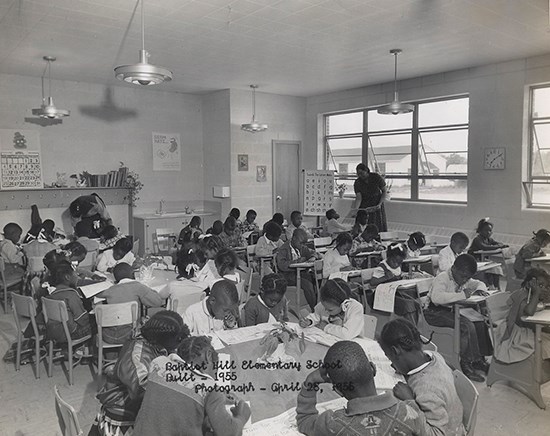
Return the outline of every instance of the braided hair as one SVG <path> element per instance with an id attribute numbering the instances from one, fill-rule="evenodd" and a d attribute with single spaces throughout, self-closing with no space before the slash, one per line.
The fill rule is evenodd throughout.
<path id="1" fill-rule="evenodd" d="M 84 260 L 87 254 L 86 248 L 80 243 L 76 241 L 73 241 L 63 246 L 62 249 L 68 252 L 68 256 L 69 256 L 71 260 L 77 260 L 80 262 Z"/>
<path id="2" fill-rule="evenodd" d="M 177 349 L 177 353 L 181 358 L 187 362 L 191 362 L 195 361 L 203 356 L 205 350 L 210 349 L 216 357 L 217 354 L 213 347 L 211 343 L 211 339 L 206 336 L 189 336 L 183 340 Z"/>
<path id="3" fill-rule="evenodd" d="M 285 295 L 287 288 L 287 282 L 283 275 L 279 273 L 274 273 L 263 276 L 260 289 L 262 293 L 269 294 L 276 293 L 280 295 Z"/>
<path id="4" fill-rule="evenodd" d="M 58 286 L 62 284 L 69 284 L 68 282 L 73 274 L 75 274 L 75 271 L 71 263 L 65 258 L 59 261 L 53 266 L 53 270 L 51 270 L 51 275 L 49 279 L 49 283 L 53 286 Z"/>
<path id="5" fill-rule="evenodd" d="M 328 280 L 323 286 L 320 291 L 321 300 L 325 301 L 329 300 L 332 301 L 338 305 L 341 305 L 347 299 L 351 298 L 351 290 L 347 282 L 339 278 Z"/>
<path id="6" fill-rule="evenodd" d="M 475 232 L 479 234 L 486 226 L 488 226 L 492 228 L 494 227 L 493 223 L 489 221 L 491 219 L 488 217 L 484 217 L 486 218 L 483 218 L 479 221 Z"/>
<path id="7" fill-rule="evenodd" d="M 381 332 L 379 341 L 378 341 L 382 349 L 387 350 L 393 347 L 399 347 L 406 351 L 418 351 L 422 350 L 422 345 L 429 342 L 429 340 L 425 342 L 423 341 L 417 328 L 409 321 L 403 318 L 397 318 L 385 324 Z"/>
<path id="8" fill-rule="evenodd" d="M 527 271 L 526 276 L 521 285 L 523 288 L 527 288 L 529 283 L 532 279 L 536 279 L 538 281 L 543 280 L 547 282 L 548 283 L 550 283 L 550 274 L 548 274 L 548 272 L 541 268 L 532 268 Z"/>
<path id="9" fill-rule="evenodd" d="M 190 334 L 189 328 L 184 324 L 180 315 L 173 311 L 163 310 L 156 313 L 145 323 L 141 329 L 141 333 L 144 339 L 154 345 L 160 346 L 170 351 L 176 349 L 183 339 L 187 338 Z"/>
<path id="10" fill-rule="evenodd" d="M 347 232 L 343 232 L 338 234 L 335 240 L 336 246 L 335 244 L 335 248 L 338 248 L 347 244 L 352 244 L 353 240 L 352 236 L 348 233 Z"/>
<path id="11" fill-rule="evenodd" d="M 424 247 L 426 244 L 426 240 L 425 235 L 421 232 L 417 231 L 409 235 L 408 241 L 409 245 L 413 244 L 418 249 Z"/>
<path id="12" fill-rule="evenodd" d="M 219 250 L 214 259 L 215 265 L 219 275 L 222 277 L 229 273 L 237 268 L 239 261 L 237 256 L 235 252 L 231 249 L 227 248 L 222 248 L 224 249 Z"/>
<path id="13" fill-rule="evenodd" d="M 387 258 L 394 257 L 400 257 L 403 259 L 407 258 L 406 257 L 406 250 L 402 243 L 393 243 L 388 246 L 386 254 Z"/>
<path id="14" fill-rule="evenodd" d="M 550 241 L 550 233 L 548 230 L 544 229 L 539 229 L 538 231 L 533 233 L 535 238 L 542 244 L 540 245 L 547 245 Z"/>

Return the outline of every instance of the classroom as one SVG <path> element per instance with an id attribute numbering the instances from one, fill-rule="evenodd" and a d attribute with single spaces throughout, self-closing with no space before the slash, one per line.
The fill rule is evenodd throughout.
<path id="1" fill-rule="evenodd" d="M 0 2 L 0 351 L 0 435 L 290 435 L 355 434 L 544 435 L 550 426 L 550 94 L 550 3 L 546 0 L 4 0 Z"/>

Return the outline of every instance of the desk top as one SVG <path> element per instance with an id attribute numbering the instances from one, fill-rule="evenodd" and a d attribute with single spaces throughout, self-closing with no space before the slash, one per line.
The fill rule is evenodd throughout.
<path id="1" fill-rule="evenodd" d="M 484 262 L 477 262 L 477 272 L 483 272 L 493 268 L 496 267 L 500 266 L 500 264 L 496 262 L 488 261 Z"/>
<path id="2" fill-rule="evenodd" d="M 348 256 L 351 257 L 356 257 L 354 258 L 361 257 L 367 257 L 376 255 L 380 255 L 384 252 L 381 250 L 377 251 L 365 251 Z"/>
<path id="3" fill-rule="evenodd" d="M 408 258 L 403 261 L 404 264 L 425 263 L 430 262 L 432 258 L 432 256 L 430 255 L 423 255 L 421 256 Z"/>
<path id="4" fill-rule="evenodd" d="M 522 317 L 522 320 L 525 322 L 540 324 L 550 325 L 550 309 L 547 309 L 537 312 L 532 316 L 528 317 Z"/>
<path id="5" fill-rule="evenodd" d="M 314 262 L 302 262 L 300 263 L 295 263 L 288 266 L 291 268 L 311 268 L 315 266 Z"/>
<path id="6" fill-rule="evenodd" d="M 534 258 L 526 259 L 526 262 L 550 262 L 550 254 L 546 254 L 545 256 L 536 257 Z"/>

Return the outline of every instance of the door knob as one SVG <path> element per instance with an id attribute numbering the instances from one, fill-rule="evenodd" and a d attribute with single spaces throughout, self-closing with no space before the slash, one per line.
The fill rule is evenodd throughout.
<path id="1" fill-rule="evenodd" d="M 277 201 L 282 200 L 282 197 L 278 195 L 277 194 L 276 199 Z"/>

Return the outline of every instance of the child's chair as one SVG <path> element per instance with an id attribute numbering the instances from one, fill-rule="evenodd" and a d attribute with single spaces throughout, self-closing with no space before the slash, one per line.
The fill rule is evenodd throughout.
<path id="1" fill-rule="evenodd" d="M 93 335 L 87 335 L 81 338 L 73 340 L 70 335 L 67 323 L 68 321 L 68 313 L 65 301 L 59 301 L 43 297 L 41 300 L 46 326 L 49 320 L 56 321 L 61 323 L 67 340 L 68 356 L 69 363 L 68 367 L 69 377 L 69 384 L 74 385 L 73 370 L 73 347 L 77 345 L 83 344 L 91 339 Z M 52 377 L 54 341 L 50 339 L 46 338 L 49 342 L 48 357 L 48 376 Z"/>
<path id="2" fill-rule="evenodd" d="M 84 434 L 80 426 L 77 414 L 74 408 L 61 397 L 57 385 L 54 386 L 55 398 L 56 414 L 57 414 L 60 427 L 63 436 L 80 436 Z"/>
<path id="3" fill-rule="evenodd" d="M 40 346 L 42 337 L 39 333 L 36 321 L 37 308 L 35 300 L 29 296 L 22 296 L 12 292 L 12 305 L 15 321 L 17 333 L 17 342 L 16 361 L 15 365 L 16 371 L 20 371 L 21 356 L 21 352 L 24 330 L 20 318 L 27 318 L 32 326 L 33 332 L 33 338 L 35 342 L 35 376 L 38 380 L 40 377 L 40 361 L 41 363 L 40 352 L 41 348 Z"/>
<path id="4" fill-rule="evenodd" d="M 473 436 L 476 424 L 478 403 L 479 394 L 474 384 L 460 371 L 455 369 L 453 372 L 455 389 L 463 407 L 463 423 L 467 436 Z"/>
<path id="5" fill-rule="evenodd" d="M 137 326 L 138 316 L 138 301 L 131 301 L 131 302 L 112 304 L 97 304 L 95 307 L 95 314 L 98 330 L 97 340 L 98 352 L 98 374 L 101 375 L 103 371 L 103 360 L 104 349 L 122 348 L 122 344 L 113 344 L 105 343 L 103 339 L 103 328 L 108 327 L 131 325 L 134 330 Z"/>
<path id="6" fill-rule="evenodd" d="M 23 276 L 11 278 L 7 278 L 5 272 L 5 264 L 4 259 L 0 256 L 0 287 L 3 292 L 4 300 L 4 304 L 3 308 L 5 313 L 9 312 L 8 311 L 8 292 L 9 288 L 12 288 L 18 285 L 21 291 L 23 284 Z"/>

